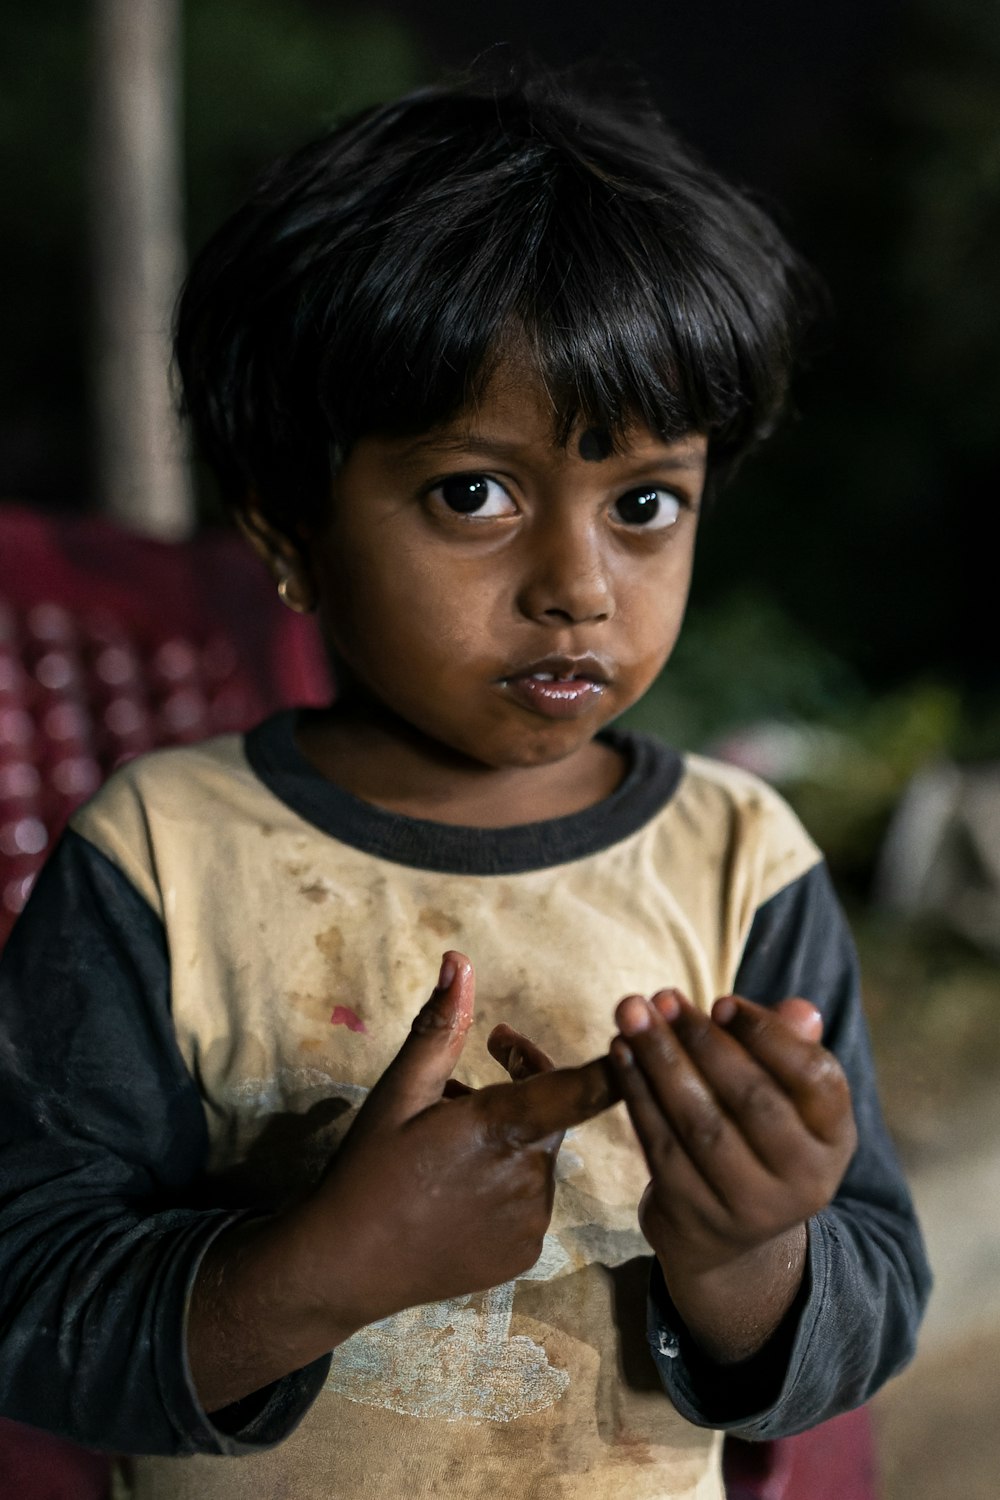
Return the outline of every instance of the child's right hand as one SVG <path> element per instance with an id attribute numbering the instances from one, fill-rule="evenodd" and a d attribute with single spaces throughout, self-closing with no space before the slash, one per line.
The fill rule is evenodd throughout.
<path id="1" fill-rule="evenodd" d="M 459 1296 L 508 1281 L 530 1268 L 538 1258 L 552 1210 L 555 1162 L 564 1131 L 603 1111 L 619 1097 L 605 1057 L 576 1068 L 555 1069 L 542 1052 L 507 1026 L 494 1028 L 489 1048 L 515 1080 L 465 1092 L 451 1080 L 472 1021 L 475 977 L 469 960 L 457 952 L 444 957 L 439 985 L 418 1014 L 405 1043 L 371 1091 L 322 1183 L 300 1210 L 312 1227 L 309 1237 L 329 1251 L 315 1271 L 328 1288 L 336 1329 L 348 1332 L 409 1306 Z"/>
<path id="2" fill-rule="evenodd" d="M 460 953 L 448 953 L 438 987 L 417 1016 L 407 1039 L 367 1098 L 319 1187 L 294 1207 L 268 1218 L 245 1219 L 228 1227 L 208 1246 L 190 1298 L 186 1332 L 189 1366 L 204 1409 L 215 1411 L 321 1356 L 363 1326 L 412 1305 L 455 1297 L 509 1281 L 535 1264 L 553 1207 L 555 1161 L 564 1131 L 604 1110 L 620 1097 L 606 1056 L 578 1068 L 555 1069 L 542 1051 L 505 1025 L 494 1028 L 488 1047 L 514 1081 L 469 1091 L 451 1078 L 473 1018 L 474 978 L 471 963 Z"/>

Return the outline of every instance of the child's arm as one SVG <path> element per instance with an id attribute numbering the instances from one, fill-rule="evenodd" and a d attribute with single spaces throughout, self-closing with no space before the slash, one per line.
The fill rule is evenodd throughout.
<path id="1" fill-rule="evenodd" d="M 881 1114 L 853 943 L 822 863 L 767 902 L 755 915 L 733 988 L 794 1023 L 787 1043 L 809 1068 L 819 1066 L 819 1093 L 830 1097 L 830 1113 L 816 1143 L 796 1137 L 809 1153 L 819 1152 L 821 1173 L 833 1172 L 843 1122 L 839 1068 L 848 1086 L 858 1143 L 830 1203 L 750 1252 L 733 1243 L 724 1255 L 729 1267 L 700 1275 L 679 1249 L 672 1279 L 694 1325 L 704 1318 L 709 1290 L 734 1323 L 726 1330 L 701 1323 L 697 1341 L 674 1305 L 658 1261 L 653 1264 L 649 1339 L 671 1401 L 693 1422 L 725 1428 L 753 1440 L 796 1432 L 865 1401 L 913 1355 L 917 1329 L 930 1287 L 930 1274 L 911 1200 Z M 710 1043 L 725 1037 L 745 1048 L 746 1034 L 731 1026 L 719 1029 L 696 1017 L 685 1042 L 675 1027 L 676 1046 L 700 1072 L 704 1045 L 697 1038 L 704 1026 Z M 781 997 L 808 994 L 820 1013 L 824 1046 L 836 1061 L 799 1045 L 811 1035 L 803 1024 L 812 1008 Z M 766 1173 L 765 1211 L 784 1178 L 785 1167 Z M 752 1113 L 777 1097 L 767 1090 L 751 1096 Z M 687 1156 L 675 1129 L 665 1122 L 676 1143 L 666 1154 Z M 750 1231 L 761 1228 L 756 1201 L 750 1208 Z M 756 1282 L 761 1291 L 757 1302 L 740 1290 Z M 782 1085 L 776 1102 L 783 1110 L 790 1098 Z M 788 1311 L 775 1328 L 783 1304 Z"/>
<path id="2" fill-rule="evenodd" d="M 718 1000 L 708 1018 L 674 991 L 664 991 L 649 1002 L 635 995 L 621 1002 L 616 1014 L 624 1040 L 615 1041 L 610 1052 L 629 1112 L 653 1174 L 639 1211 L 642 1227 L 659 1260 L 674 1306 L 698 1344 L 719 1364 L 735 1364 L 757 1353 L 777 1329 L 799 1290 L 805 1265 L 808 1219 L 832 1200 L 857 1142 L 848 1085 L 836 1058 L 779 1013 L 731 996 Z"/>
<path id="3" fill-rule="evenodd" d="M 504 1026 L 490 1038 L 494 1055 L 522 1080 L 443 1097 L 472 1021 L 473 977 L 470 962 L 459 954 L 447 954 L 438 988 L 418 1015 L 403 1047 L 371 1092 L 318 1189 L 296 1208 L 268 1220 L 236 1226 L 210 1247 L 195 1285 L 188 1323 L 188 1355 L 193 1378 L 205 1409 L 215 1411 L 320 1357 L 361 1327 L 412 1305 L 464 1295 L 512 1280 L 536 1262 L 552 1211 L 555 1160 L 564 1131 L 600 1112 L 617 1098 L 605 1058 L 575 1069 L 552 1070 L 543 1055 Z M 513 1046 L 530 1059 L 527 1068 L 509 1055 Z"/>

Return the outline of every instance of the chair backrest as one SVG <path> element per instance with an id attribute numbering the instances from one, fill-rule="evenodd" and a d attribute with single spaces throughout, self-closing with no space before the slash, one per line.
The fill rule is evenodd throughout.
<path id="1" fill-rule="evenodd" d="M 38 869 L 72 811 L 123 761 L 147 749 L 245 728 L 272 710 L 293 702 L 318 703 L 329 697 L 330 685 L 315 624 L 284 609 L 262 567 L 238 537 L 220 529 L 178 546 L 135 536 L 100 518 L 52 516 L 9 505 L 0 507 L 0 945 L 24 903 Z"/>
<path id="2" fill-rule="evenodd" d="M 876 1500 L 880 1492 L 874 1438 L 868 1407 L 863 1407 L 837 1417 L 803 1433 L 773 1442 L 749 1443 L 727 1437 L 724 1447 L 724 1475 L 727 1500 Z"/>

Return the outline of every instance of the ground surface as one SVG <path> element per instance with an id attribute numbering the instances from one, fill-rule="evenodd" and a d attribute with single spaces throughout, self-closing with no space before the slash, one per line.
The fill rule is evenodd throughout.
<path id="1" fill-rule="evenodd" d="M 863 927 L 859 933 L 869 1010 L 886 1114 L 903 1156 L 924 1228 L 936 1284 L 915 1362 L 874 1401 L 873 1413 L 882 1477 L 882 1500 L 997 1500 L 1000 1495 L 1000 967 L 951 945 Z"/>
<path id="2" fill-rule="evenodd" d="M 884 1500 L 997 1500 L 1000 1490 L 1000 1327 L 999 1323 L 989 1332 L 965 1337 L 942 1349 L 922 1353 L 911 1368 L 876 1399 L 874 1410 Z"/>

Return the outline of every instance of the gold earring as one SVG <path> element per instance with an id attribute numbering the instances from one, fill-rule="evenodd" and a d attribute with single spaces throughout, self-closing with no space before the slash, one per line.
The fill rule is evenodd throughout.
<path id="1" fill-rule="evenodd" d="M 296 582 L 291 573 L 287 573 L 282 575 L 277 584 L 277 591 L 283 604 L 295 613 L 302 614 L 310 613 L 313 608 L 313 603 L 300 597 L 296 590 Z"/>

